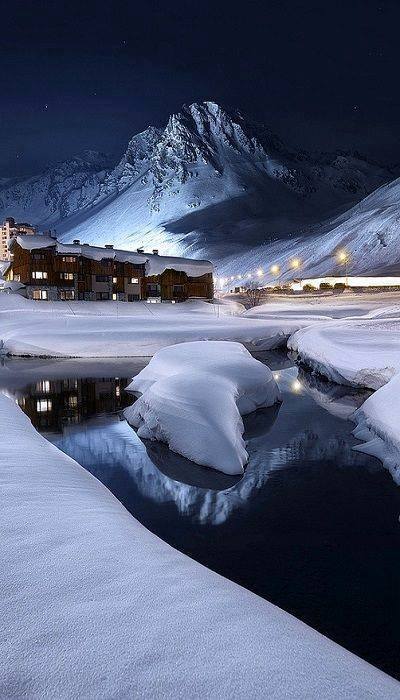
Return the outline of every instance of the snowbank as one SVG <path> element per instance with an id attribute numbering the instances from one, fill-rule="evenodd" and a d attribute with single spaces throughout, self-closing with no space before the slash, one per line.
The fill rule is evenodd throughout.
<path id="1" fill-rule="evenodd" d="M 114 302 L 40 302 L 24 299 L 19 296 L 0 293 L 0 347 L 3 353 L 18 356 L 65 357 L 120 357 L 151 356 L 162 347 L 184 342 L 202 340 L 225 340 L 241 342 L 250 348 L 262 350 L 276 346 L 275 330 L 262 320 L 229 315 L 231 307 L 221 304 L 211 304 L 200 301 L 192 301 L 179 304 L 147 304 L 143 302 L 128 303 Z"/>
<path id="2" fill-rule="evenodd" d="M 400 684 L 264 600 L 217 575 L 169 547 L 139 524 L 97 480 L 37 433 L 14 402 L 0 394 L 0 460 L 2 483 L 0 494 L 0 552 L 2 565 L 0 609 L 2 632 L 0 644 L 0 688 L 2 697 L 108 698 L 137 697 L 165 698 L 236 697 L 302 698 L 336 700 L 340 698 L 400 699 Z"/>
<path id="3" fill-rule="evenodd" d="M 343 320 L 325 323 L 299 330 L 288 340 L 288 347 L 296 352 L 301 360 L 331 380 L 358 387 L 376 389 L 380 388 L 400 370 L 400 314 L 398 319 L 384 317 Z"/>
<path id="4" fill-rule="evenodd" d="M 384 386 L 367 399 L 359 409 L 355 412 L 354 417 L 358 424 L 354 432 L 356 438 L 365 441 L 364 445 L 356 446 L 358 450 L 378 457 L 389 471 L 396 482 L 400 484 L 400 373 L 395 376 Z"/>
<path id="5" fill-rule="evenodd" d="M 392 474 L 394 479 L 400 482 L 400 401 L 399 397 L 400 379 L 400 319 L 393 316 L 393 310 L 389 308 L 386 313 L 382 311 L 374 317 L 337 321 L 298 331 L 289 341 L 288 346 L 296 352 L 302 361 L 331 380 L 344 384 L 377 390 L 353 415 L 359 426 L 354 433 L 357 438 L 368 443 L 357 448 L 379 458 Z"/>
<path id="6" fill-rule="evenodd" d="M 167 443 L 170 449 L 201 465 L 212 467 L 227 474 L 241 474 L 248 458 L 243 437 L 244 427 L 241 417 L 259 408 L 273 405 L 279 398 L 279 391 L 269 368 L 251 357 L 250 353 L 240 344 L 229 342 L 191 342 L 162 349 L 153 357 L 148 365 L 135 377 L 127 389 L 141 394 L 140 398 L 123 412 L 127 420 L 138 429 L 138 434 L 141 438 L 154 439 Z"/>

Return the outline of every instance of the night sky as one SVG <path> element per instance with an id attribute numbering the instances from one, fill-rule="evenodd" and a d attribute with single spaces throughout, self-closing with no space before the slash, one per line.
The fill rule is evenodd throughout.
<path id="1" fill-rule="evenodd" d="M 328 0 L 301 2 L 294 0 L 231 2 L 212 0 L 117 2 L 14 0 L 2 4 L 0 76 L 0 177 L 34 173 L 50 162 L 66 158 L 88 147 L 119 156 L 130 137 L 150 124 L 163 125 L 171 112 L 179 111 L 182 104 L 208 99 L 239 108 L 267 124 L 291 145 L 320 149 L 357 149 L 385 163 L 400 162 L 400 108 L 399 71 L 400 1 Z"/>

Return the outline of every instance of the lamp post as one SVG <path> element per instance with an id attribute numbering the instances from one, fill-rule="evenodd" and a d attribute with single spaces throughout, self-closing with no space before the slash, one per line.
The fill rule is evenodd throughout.
<path id="1" fill-rule="evenodd" d="M 339 262 L 340 263 L 344 265 L 345 269 L 345 286 L 347 287 L 349 286 L 348 281 L 348 271 L 349 255 L 347 251 L 343 250 L 342 250 L 338 252 L 337 258 Z"/>

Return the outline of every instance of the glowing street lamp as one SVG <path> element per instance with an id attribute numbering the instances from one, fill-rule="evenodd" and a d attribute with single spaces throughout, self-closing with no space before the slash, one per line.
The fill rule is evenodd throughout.
<path id="1" fill-rule="evenodd" d="M 348 286 L 348 265 L 350 258 L 349 253 L 345 250 L 339 250 L 337 254 L 337 259 L 339 263 L 344 265 L 345 269 L 345 284 L 347 288 Z"/>
<path id="2" fill-rule="evenodd" d="M 270 270 L 273 275 L 275 275 L 279 274 L 280 269 L 279 265 L 275 264 L 271 266 Z"/>
<path id="3" fill-rule="evenodd" d="M 292 269 L 297 269 L 300 267 L 301 263 L 301 261 L 297 258 L 295 258 L 290 261 L 290 265 Z"/>

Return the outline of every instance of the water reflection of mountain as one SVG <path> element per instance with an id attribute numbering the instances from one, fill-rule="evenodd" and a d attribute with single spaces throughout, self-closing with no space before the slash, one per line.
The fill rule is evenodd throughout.
<path id="1" fill-rule="evenodd" d="M 156 503 L 174 502 L 180 514 L 193 517 L 202 522 L 209 522 L 216 524 L 227 519 L 232 511 L 243 506 L 253 493 L 259 490 L 265 481 L 266 473 L 256 469 L 248 468 L 241 480 L 229 488 L 217 490 L 221 483 L 219 475 L 192 464 L 192 469 L 204 469 L 203 478 L 213 484 L 213 488 L 206 488 L 182 482 L 163 473 L 151 460 L 145 446 L 130 426 L 116 416 L 106 416 L 90 420 L 82 425 L 66 425 L 62 436 L 49 436 L 54 444 L 84 466 L 108 486 L 128 508 L 129 491 L 134 492 L 137 488 L 142 495 Z M 176 455 L 167 450 L 170 462 L 176 460 Z M 165 460 L 162 468 L 166 469 Z"/>
<path id="2" fill-rule="evenodd" d="M 235 483 L 229 483 L 229 478 L 193 464 L 173 453 L 165 446 L 155 442 L 147 442 L 145 446 L 131 427 L 117 416 L 107 415 L 89 420 L 79 425 L 64 425 L 62 436 L 51 436 L 51 440 L 61 449 L 79 462 L 108 486 L 130 511 L 135 512 L 135 499 L 144 498 L 155 504 L 173 503 L 179 514 L 192 518 L 199 523 L 216 525 L 225 522 L 233 513 L 244 509 L 261 494 L 275 469 L 313 469 L 313 463 L 343 465 L 347 468 L 365 463 L 365 457 L 351 449 L 355 443 L 350 432 L 350 426 L 344 430 L 343 422 L 334 411 L 328 412 L 322 409 L 301 386 L 297 377 L 297 368 L 281 371 L 279 380 L 283 391 L 283 404 L 257 412 L 245 418 L 247 448 L 250 457 L 244 476 Z M 371 459 L 371 469 L 378 468 L 375 461 Z M 330 408 L 335 401 L 330 393 Z"/>

